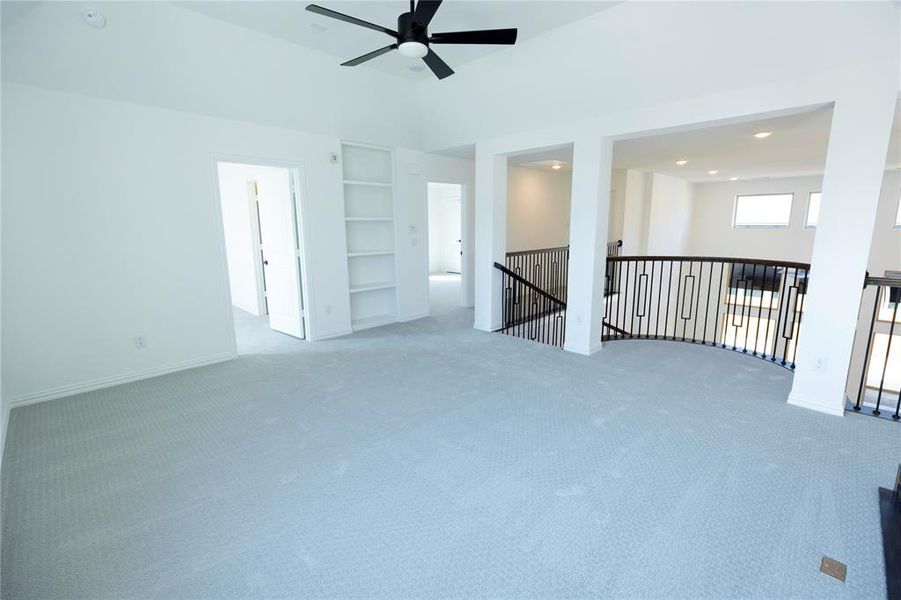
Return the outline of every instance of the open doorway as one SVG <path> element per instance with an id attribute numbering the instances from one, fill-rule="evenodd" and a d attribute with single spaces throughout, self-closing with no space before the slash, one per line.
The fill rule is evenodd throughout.
<path id="1" fill-rule="evenodd" d="M 301 269 L 296 196 L 296 170 L 282 167 L 226 162 L 217 162 L 218 185 L 231 298 L 239 353 L 254 353 L 291 340 L 280 334 L 305 339 Z"/>
<path id="2" fill-rule="evenodd" d="M 430 298 L 430 310 L 433 315 L 461 306 L 461 281 L 463 252 L 462 229 L 463 185 L 451 183 L 428 182 L 428 223 Z"/>

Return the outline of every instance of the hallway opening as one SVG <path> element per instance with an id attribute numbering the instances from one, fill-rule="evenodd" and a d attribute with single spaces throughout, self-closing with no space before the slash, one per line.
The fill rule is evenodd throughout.
<path id="1" fill-rule="evenodd" d="M 283 167 L 227 162 L 217 162 L 219 200 L 222 214 L 223 235 L 228 273 L 228 285 L 240 354 L 244 346 L 239 338 L 249 322 L 265 326 L 274 335 L 282 334 L 301 339 L 306 337 L 304 318 L 297 203 L 296 198 L 295 170 Z"/>

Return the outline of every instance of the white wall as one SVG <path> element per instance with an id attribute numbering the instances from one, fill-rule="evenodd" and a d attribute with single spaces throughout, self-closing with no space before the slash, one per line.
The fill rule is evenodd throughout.
<path id="1" fill-rule="evenodd" d="M 627 170 L 623 169 L 612 169 L 611 174 L 610 212 L 608 226 L 608 240 L 614 241 L 623 239 L 623 231 L 625 207 L 627 184 Z"/>
<path id="2" fill-rule="evenodd" d="M 429 208 L 428 221 L 429 243 L 429 273 L 448 273 L 448 262 L 447 257 L 449 245 L 459 237 L 461 230 L 461 190 L 460 185 L 429 182 L 428 187 L 428 202 Z"/>
<path id="3" fill-rule="evenodd" d="M 540 169 L 517 167 L 510 167 L 508 171 L 507 186 L 507 252 L 544 248 L 565 246 L 569 244 L 570 208 L 571 204 L 571 173 L 567 171 L 557 173 Z"/>
<path id="4" fill-rule="evenodd" d="M 688 249 L 693 208 L 692 200 L 693 194 L 693 184 L 687 181 L 655 172 L 651 178 L 650 215 L 648 228 L 647 255 L 684 255 Z"/>
<path id="5" fill-rule="evenodd" d="M 821 191 L 822 175 L 807 177 L 771 178 L 731 182 L 695 183 L 695 207 L 691 227 L 691 237 L 688 252 L 695 255 L 740 257 L 809 262 L 811 257 L 815 230 L 803 228 L 810 193 Z M 733 228 L 732 223 L 736 195 L 753 195 L 773 193 L 794 193 L 789 229 Z"/>
<path id="6" fill-rule="evenodd" d="M 311 260 L 306 266 L 308 287 L 306 307 L 312 339 L 350 333 L 341 164 L 329 164 L 329 153 L 341 154 L 339 138 L 230 121 L 12 84 L 3 84 L 3 247 L 3 383 L 10 403 L 48 398 L 235 356 L 219 203 L 215 193 L 216 160 L 266 159 L 300 167 L 303 174 L 301 201 L 302 234 Z M 398 297 L 400 318 L 414 318 L 428 314 L 427 249 L 422 233 L 427 225 L 425 172 L 466 177 L 466 163 L 397 148 Z M 147 347 L 138 351 L 132 340 L 139 334 L 147 337 Z"/>
<path id="7" fill-rule="evenodd" d="M 647 254 L 647 244 L 651 202 L 652 180 L 652 174 L 627 169 L 623 183 L 625 187 L 623 196 L 622 225 L 622 254 L 627 256 L 642 255 Z"/>
<path id="8" fill-rule="evenodd" d="M 700 256 L 722 256 L 810 262 L 816 229 L 804 227 L 810 192 L 822 191 L 822 176 L 759 179 L 733 182 L 701 183 L 695 184 L 694 206 L 688 250 L 689 254 Z M 901 230 L 894 228 L 895 213 L 898 203 L 900 176 L 898 171 L 889 171 L 884 176 L 869 262 L 871 273 L 882 273 L 886 269 L 901 269 Z M 788 229 L 732 228 L 733 211 L 736 195 L 770 194 L 768 193 L 794 193 L 790 224 Z"/>

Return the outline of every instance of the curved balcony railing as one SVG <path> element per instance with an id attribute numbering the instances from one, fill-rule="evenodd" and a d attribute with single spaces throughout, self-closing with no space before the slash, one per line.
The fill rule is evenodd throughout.
<path id="1" fill-rule="evenodd" d="M 627 339 L 646 339 L 679 341 L 718 347 L 752 355 L 794 370 L 810 267 L 805 263 L 737 258 L 666 256 L 608 257 L 605 290 L 613 290 L 606 295 L 602 339 L 608 341 Z"/>

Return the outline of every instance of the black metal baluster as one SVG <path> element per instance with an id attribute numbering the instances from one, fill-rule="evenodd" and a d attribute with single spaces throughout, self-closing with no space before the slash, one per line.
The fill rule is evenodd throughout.
<path id="1" fill-rule="evenodd" d="M 681 315 L 680 309 L 681 303 L 682 286 L 683 282 L 682 276 L 683 270 L 683 261 L 679 260 L 679 274 L 677 280 L 677 286 L 676 303 L 674 307 L 674 324 L 672 340 L 677 339 L 677 330 Z"/>
<path id="2" fill-rule="evenodd" d="M 699 272 L 696 280 L 697 282 L 697 290 L 695 306 L 692 336 L 692 343 L 697 343 L 696 330 L 699 319 L 699 313 L 701 289 L 701 284 L 703 277 L 703 271 L 704 263 L 702 260 L 699 264 Z"/>
<path id="3" fill-rule="evenodd" d="M 753 266 L 750 283 L 746 287 L 746 295 L 748 296 L 747 303 L 748 308 L 747 313 L 747 318 L 745 328 L 745 339 L 743 352 L 747 353 L 749 347 L 748 340 L 751 327 L 750 319 L 753 306 L 753 302 L 754 282 L 756 278 L 756 272 L 757 266 L 755 263 Z"/>
<path id="4" fill-rule="evenodd" d="M 796 320 L 798 300 L 797 287 L 797 268 L 795 268 L 792 280 L 793 284 L 788 287 L 786 303 L 785 320 L 782 325 L 782 329 L 783 347 L 781 365 L 785 366 L 788 361 L 788 352 L 789 342 L 793 337 Z M 791 327 L 789 330 L 789 309 L 791 309 Z M 795 290 L 794 304 L 792 304 L 792 290 Z M 786 269 L 786 278 L 788 275 L 788 269 Z"/>
<path id="5" fill-rule="evenodd" d="M 654 274 L 657 261 L 653 260 L 651 262 L 651 273 L 647 283 L 649 288 L 647 294 L 648 303 L 647 308 L 647 313 L 646 338 L 650 339 L 650 329 L 651 321 L 650 310 L 653 300 L 653 286 Z"/>
<path id="6" fill-rule="evenodd" d="M 679 313 L 683 326 L 681 341 L 686 341 L 687 324 L 691 314 L 691 306 L 690 302 L 694 291 L 694 281 L 692 273 L 693 267 L 693 261 L 689 261 L 689 273 L 684 280 L 682 278 L 682 272 L 680 268 L 680 281 L 683 281 L 682 298 L 681 297 L 682 304 Z M 689 302 L 688 318 L 685 314 L 685 304 L 687 299 Z M 688 283 L 690 279 L 692 283 L 692 287 L 691 291 L 688 291 Z"/>
<path id="7" fill-rule="evenodd" d="M 625 330 L 626 320 L 626 315 L 628 303 L 628 288 L 629 274 L 631 267 L 631 260 L 626 262 L 625 287 L 620 289 L 620 303 L 622 304 L 623 312 L 622 329 Z M 625 335 L 621 332 L 619 332 L 621 336 Z"/>
<path id="8" fill-rule="evenodd" d="M 767 268 L 769 267 L 764 266 L 760 287 L 760 297 L 758 303 L 758 316 L 757 329 L 755 335 L 755 341 L 753 355 L 757 357 L 757 352 L 759 341 L 759 335 L 762 319 L 763 300 L 765 292 L 765 282 L 767 278 Z"/>
<path id="9" fill-rule="evenodd" d="M 672 276 L 673 276 L 674 262 L 673 260 L 669 260 L 669 281 L 667 291 L 667 299 L 665 316 L 664 323 L 664 334 L 663 339 L 667 339 L 667 335 L 668 321 L 671 298 Z"/>
<path id="10" fill-rule="evenodd" d="M 778 342 L 779 336 L 780 326 L 782 322 L 782 314 L 787 308 L 785 300 L 785 295 L 787 284 L 787 269 L 783 268 L 779 284 L 779 298 L 777 310 L 777 319 L 774 331 L 773 349 L 771 361 L 776 363 L 777 359 Z"/>
<path id="11" fill-rule="evenodd" d="M 633 275 L 632 292 L 632 309 L 630 317 L 630 323 L 629 336 L 630 338 L 634 337 L 636 312 L 636 304 L 638 297 L 638 259 L 635 262 L 635 271 Z M 640 320 L 639 325 L 640 327 Z"/>
<path id="12" fill-rule="evenodd" d="M 796 284 L 798 287 L 796 303 L 798 305 L 797 318 L 794 329 L 794 336 L 793 340 L 794 344 L 792 353 L 791 368 L 794 369 L 796 365 L 796 359 L 799 342 L 801 325 L 803 321 L 803 309 L 807 291 L 807 287 L 809 280 L 809 270 L 805 268 L 804 272 L 803 287 L 804 293 L 801 294 L 802 286 L 796 279 Z"/>
<path id="13" fill-rule="evenodd" d="M 719 317 L 722 311 L 721 305 L 723 301 L 723 286 L 725 262 L 720 262 L 719 289 L 716 305 L 714 332 L 714 345 L 719 345 L 716 340 L 720 338 L 719 330 L 718 327 Z M 726 320 L 728 318 L 728 288 L 727 290 L 726 306 L 727 312 Z M 722 347 L 725 348 L 725 337 L 723 334 L 722 341 Z"/>
<path id="14" fill-rule="evenodd" d="M 864 357 L 864 362 L 863 367 L 857 400 L 853 408 L 859 412 L 861 404 L 867 376 L 867 371 L 869 364 L 871 346 L 873 338 L 874 328 L 879 308 L 880 295 L 884 289 L 887 293 L 889 288 L 884 288 L 881 286 L 876 286 L 875 297 L 873 310 Z"/>
<path id="15" fill-rule="evenodd" d="M 898 307 L 899 303 L 895 301 L 894 305 L 892 319 L 889 331 L 889 336 L 887 342 L 886 352 L 875 409 L 871 413 L 875 415 L 880 415 L 880 408 L 887 368 L 889 361 L 893 337 L 893 333 L 897 317 Z M 891 288 L 886 288 L 889 293 Z"/>
<path id="16" fill-rule="evenodd" d="M 708 271 L 708 286 L 705 301 L 705 306 L 704 325 L 702 338 L 702 342 L 705 346 L 707 343 L 706 335 L 708 330 L 709 314 L 712 284 L 712 275 L 714 268 L 714 263 L 710 261 Z"/>
<path id="17" fill-rule="evenodd" d="M 735 313 L 735 309 L 737 301 L 737 286 L 735 280 L 736 263 L 730 263 L 730 270 L 728 276 L 728 280 L 726 294 L 726 318 L 724 322 L 724 343 L 723 348 L 727 347 L 725 343 L 726 333 L 731 326 L 734 334 Z M 734 338 L 731 350 L 735 350 Z"/>

